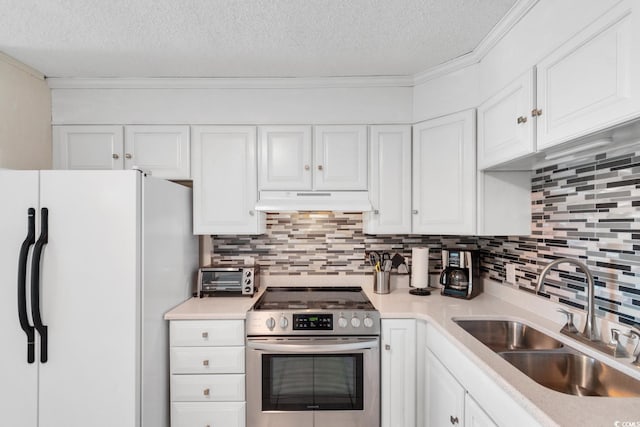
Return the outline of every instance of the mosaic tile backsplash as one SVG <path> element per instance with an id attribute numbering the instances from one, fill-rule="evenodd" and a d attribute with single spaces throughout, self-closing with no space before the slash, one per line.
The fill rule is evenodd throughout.
<path id="1" fill-rule="evenodd" d="M 595 277 L 597 315 L 622 323 L 640 323 L 640 144 L 570 162 L 556 164 L 536 171 L 532 178 L 532 234 L 526 237 L 504 236 L 491 237 L 398 235 L 373 236 L 362 233 L 362 213 L 268 213 L 267 218 L 267 234 L 260 236 L 212 236 L 213 249 L 212 264 L 237 264 L 252 256 L 259 264 L 263 272 L 270 275 L 334 275 L 371 274 L 371 268 L 365 260 L 365 252 L 371 250 L 397 252 L 408 258 L 414 246 L 430 247 L 430 272 L 436 274 L 441 270 L 440 248 L 455 246 L 481 249 L 481 274 L 491 279 L 531 293 L 541 269 L 552 259 L 565 256 L 585 260 Z M 552 300 L 583 309 L 586 301 L 584 276 L 566 263 L 552 272 L 545 282 L 545 294 Z M 510 263 L 516 266 L 516 284 L 506 283 L 505 266 Z"/>

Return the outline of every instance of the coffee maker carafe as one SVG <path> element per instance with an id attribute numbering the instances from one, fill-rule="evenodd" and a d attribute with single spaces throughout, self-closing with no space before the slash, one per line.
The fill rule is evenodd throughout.
<path id="1" fill-rule="evenodd" d="M 476 296 L 482 292 L 482 286 L 479 277 L 479 257 L 477 251 L 457 249 L 442 249 L 442 261 L 443 269 L 439 281 L 442 286 L 441 295 L 470 299 Z"/>

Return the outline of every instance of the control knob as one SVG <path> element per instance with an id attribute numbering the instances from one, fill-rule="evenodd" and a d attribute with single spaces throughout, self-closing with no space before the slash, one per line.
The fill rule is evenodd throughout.
<path id="1" fill-rule="evenodd" d="M 288 319 L 286 317 L 282 316 L 279 321 L 279 326 L 283 329 L 285 329 L 288 325 Z"/>
<path id="2" fill-rule="evenodd" d="M 274 318 L 273 317 L 269 317 L 266 321 L 266 325 L 269 330 L 273 330 L 275 326 L 276 323 Z"/>
<path id="3" fill-rule="evenodd" d="M 374 322 L 373 321 L 370 317 L 365 317 L 363 322 L 365 327 L 367 328 L 371 328 L 372 327 Z"/>
<path id="4" fill-rule="evenodd" d="M 359 318 L 354 315 L 351 320 L 351 325 L 355 328 L 359 327 L 361 324 L 361 322 Z"/>
<path id="5" fill-rule="evenodd" d="M 346 327 L 348 323 L 346 319 L 342 316 L 340 316 L 338 320 L 338 325 L 340 328 L 344 328 Z"/>

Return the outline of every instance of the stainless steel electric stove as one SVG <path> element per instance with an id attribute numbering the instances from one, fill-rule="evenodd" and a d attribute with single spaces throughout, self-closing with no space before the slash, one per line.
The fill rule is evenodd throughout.
<path id="1" fill-rule="evenodd" d="M 246 355 L 247 377 L 247 424 L 256 427 L 278 426 L 285 427 L 310 427 L 322 425 L 365 427 L 378 427 L 380 423 L 380 352 L 379 348 L 380 322 L 379 314 L 360 287 L 268 287 L 247 315 L 247 338 Z"/>

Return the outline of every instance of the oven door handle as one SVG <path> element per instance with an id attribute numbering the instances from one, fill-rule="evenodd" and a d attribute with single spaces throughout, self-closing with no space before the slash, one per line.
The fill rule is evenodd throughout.
<path id="1" fill-rule="evenodd" d="M 379 348 L 378 340 L 369 340 L 365 341 L 333 344 L 293 344 L 273 343 L 254 341 L 247 341 L 247 347 L 257 350 L 273 352 L 285 352 L 308 353 L 333 352 L 339 352 L 370 349 Z"/>

